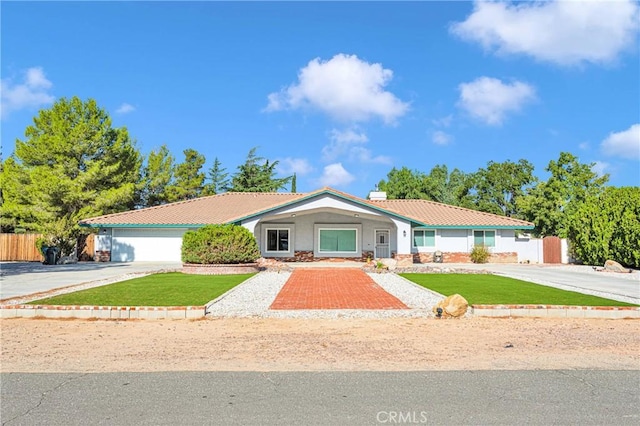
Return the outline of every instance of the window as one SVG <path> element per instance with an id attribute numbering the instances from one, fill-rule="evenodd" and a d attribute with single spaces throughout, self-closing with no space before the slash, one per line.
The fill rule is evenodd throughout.
<path id="1" fill-rule="evenodd" d="M 289 252 L 289 229 L 266 229 L 266 251 L 271 252 Z"/>
<path id="2" fill-rule="evenodd" d="M 346 252 L 353 253 L 357 252 L 357 229 L 319 229 L 319 252 Z"/>
<path id="3" fill-rule="evenodd" d="M 413 230 L 413 247 L 435 247 L 435 230 Z"/>
<path id="4" fill-rule="evenodd" d="M 474 245 L 482 245 L 486 247 L 495 247 L 495 231 L 484 231 L 480 230 L 479 232 L 477 229 L 474 233 Z"/>

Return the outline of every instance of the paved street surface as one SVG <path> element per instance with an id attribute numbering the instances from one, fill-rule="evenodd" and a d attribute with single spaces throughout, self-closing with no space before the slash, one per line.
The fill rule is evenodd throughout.
<path id="1" fill-rule="evenodd" d="M 640 371 L 588 371 L 582 370 L 540 371 L 465 371 L 443 372 L 338 372 L 306 373 L 212 372 L 162 373 L 44 374 L 2 373 L 1 395 L 2 404 L 0 413 L 3 425 L 157 425 L 161 424 L 270 425 L 356 425 L 411 424 L 461 425 L 526 424 L 637 425 L 640 421 Z"/>

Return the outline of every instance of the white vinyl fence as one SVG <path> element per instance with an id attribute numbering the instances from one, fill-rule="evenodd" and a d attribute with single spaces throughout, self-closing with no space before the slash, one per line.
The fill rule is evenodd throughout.
<path id="1" fill-rule="evenodd" d="M 517 237 L 515 241 L 515 246 L 518 257 L 518 263 L 544 263 L 543 248 L 543 240 L 540 238 Z M 561 263 L 566 264 L 570 262 L 568 241 L 565 239 L 561 239 Z"/>

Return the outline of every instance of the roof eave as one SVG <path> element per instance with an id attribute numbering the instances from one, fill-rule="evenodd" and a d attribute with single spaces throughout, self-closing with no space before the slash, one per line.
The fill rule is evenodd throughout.
<path id="1" fill-rule="evenodd" d="M 125 223 L 127 224 L 119 223 L 102 223 L 98 224 L 80 223 L 79 226 L 89 228 L 191 228 L 202 227 L 207 224 L 137 224 Z"/>
<path id="2" fill-rule="evenodd" d="M 383 213 L 388 216 L 391 216 L 410 222 L 412 226 L 427 226 L 427 224 L 413 218 L 407 217 L 386 209 L 373 205 L 369 203 L 360 201 L 354 197 L 354 198 L 347 197 L 330 189 L 324 189 L 319 191 L 311 193 L 303 197 L 291 201 L 285 202 L 261 211 L 245 216 L 229 220 L 227 223 L 241 224 L 243 222 L 256 217 L 262 216 L 275 210 L 281 209 L 294 204 L 302 202 L 324 195 L 329 194 L 344 200 L 352 202 L 364 207 Z"/>
<path id="3" fill-rule="evenodd" d="M 431 224 L 427 224 L 427 225 L 415 227 L 417 228 L 434 229 L 434 228 L 441 229 L 498 229 L 527 230 L 535 229 L 535 225 L 445 225 Z"/>

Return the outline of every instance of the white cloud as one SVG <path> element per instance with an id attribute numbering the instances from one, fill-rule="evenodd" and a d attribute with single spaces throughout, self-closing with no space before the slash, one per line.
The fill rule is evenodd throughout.
<path id="1" fill-rule="evenodd" d="M 41 67 L 34 67 L 28 69 L 26 73 L 26 79 L 25 77 L 26 85 L 35 89 L 48 89 L 52 87 L 52 83 L 46 78 L 43 71 Z"/>
<path id="2" fill-rule="evenodd" d="M 324 161 L 330 162 L 339 159 L 346 159 L 357 162 L 366 163 L 391 164 L 392 161 L 390 157 L 380 155 L 378 156 L 373 156 L 372 151 L 364 146 L 369 140 L 366 134 L 360 131 L 356 128 L 351 128 L 346 130 L 341 130 L 333 129 L 330 134 L 330 143 L 322 148 L 322 156 Z"/>
<path id="3" fill-rule="evenodd" d="M 116 111 L 116 113 L 121 114 L 127 114 L 127 113 L 135 111 L 136 109 L 135 107 L 127 103 L 123 103 Z"/>
<path id="4" fill-rule="evenodd" d="M 590 149 L 590 145 L 589 142 L 583 142 L 579 144 L 579 148 L 582 150 L 588 150 Z"/>
<path id="5" fill-rule="evenodd" d="M 453 115 L 451 113 L 450 115 L 437 119 L 432 120 L 432 123 L 437 126 L 442 127 L 449 127 L 451 124 L 453 119 Z"/>
<path id="6" fill-rule="evenodd" d="M 523 105 L 535 99 L 535 89 L 531 85 L 518 81 L 511 83 L 504 83 L 498 79 L 486 77 L 480 77 L 469 83 L 463 83 L 459 85 L 460 95 L 458 106 L 467 111 L 468 113 L 490 125 L 501 125 L 507 113 L 519 111 Z"/>
<path id="7" fill-rule="evenodd" d="M 500 54 L 526 54 L 538 60 L 564 65 L 580 64 L 585 62 L 598 63 L 608 63 L 614 61 L 622 51 L 633 48 L 637 41 L 640 24 L 640 8 L 634 0 L 620 0 L 616 1 L 542 1 L 517 3 L 476 1 L 472 12 L 464 22 L 454 23 L 450 28 L 451 32 L 465 40 L 478 42 L 487 50 L 494 51 Z"/>
<path id="8" fill-rule="evenodd" d="M 601 144 L 601 148 L 604 153 L 609 156 L 617 156 L 630 159 L 640 159 L 640 124 L 633 124 L 629 129 L 619 132 L 612 132 Z"/>
<path id="9" fill-rule="evenodd" d="M 2 118 L 7 117 L 10 112 L 25 109 L 34 108 L 38 108 L 52 103 L 55 98 L 48 92 L 53 85 L 46 77 L 41 67 L 32 67 L 27 70 L 21 83 L 14 84 L 9 78 L 1 80 L 0 84 L 1 100 L 1 107 L 0 114 Z"/>
<path id="10" fill-rule="evenodd" d="M 306 175 L 313 171 L 314 169 L 308 161 L 307 159 L 299 158 L 294 158 L 288 157 L 279 160 L 278 169 L 278 173 L 285 175 L 290 175 L 294 173 L 297 175 L 302 176 Z"/>
<path id="11" fill-rule="evenodd" d="M 432 136 L 432 140 L 434 144 L 441 145 L 447 145 L 451 142 L 453 141 L 453 137 L 450 135 L 442 131 L 435 131 Z"/>
<path id="12" fill-rule="evenodd" d="M 341 163 L 335 163 L 326 166 L 320 179 L 321 186 L 328 186 L 332 187 L 345 186 L 349 184 L 355 180 L 355 177 L 351 174 L 343 167 Z"/>
<path id="13" fill-rule="evenodd" d="M 353 128 L 342 131 L 335 129 L 331 130 L 331 138 L 340 143 L 365 143 L 369 140 L 365 133 L 358 132 L 356 128 Z"/>
<path id="14" fill-rule="evenodd" d="M 337 54 L 331 60 L 323 61 L 318 58 L 312 60 L 298 72 L 298 81 L 277 93 L 268 94 L 268 105 L 264 111 L 293 110 L 307 108 L 317 109 L 340 121 L 351 122 L 363 122 L 375 117 L 381 118 L 385 123 L 391 124 L 408 111 L 409 106 L 384 88 L 393 78 L 393 72 L 378 63 L 371 64 L 361 60 L 355 55 Z"/>
<path id="15" fill-rule="evenodd" d="M 601 177 L 605 175 L 607 172 L 606 170 L 610 168 L 610 164 L 606 162 L 599 161 L 595 161 L 592 167 L 592 171 Z"/>
<path id="16" fill-rule="evenodd" d="M 388 164 L 389 165 L 393 163 L 391 157 L 386 156 L 382 155 L 374 156 L 373 155 L 371 150 L 363 147 L 354 147 L 350 150 L 349 157 L 350 161 L 355 161 L 363 163 Z"/>
<path id="17" fill-rule="evenodd" d="M 360 144 L 364 144 L 368 142 L 368 138 L 365 133 L 361 132 L 354 128 L 343 130 L 332 129 L 329 136 L 330 140 L 330 143 L 322 148 L 322 153 L 324 161 L 332 161 L 347 154 L 352 149 L 354 145 Z"/>

